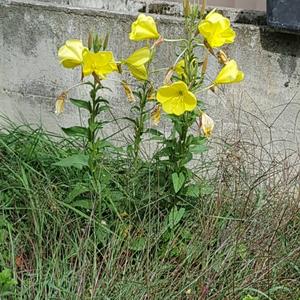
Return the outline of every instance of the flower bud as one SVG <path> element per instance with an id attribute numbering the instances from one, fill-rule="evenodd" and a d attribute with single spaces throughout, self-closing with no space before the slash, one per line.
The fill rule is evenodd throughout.
<path id="1" fill-rule="evenodd" d="M 90 32 L 89 31 L 88 38 L 88 49 L 91 50 L 93 46 L 93 34 Z"/>
<path id="2" fill-rule="evenodd" d="M 189 0 L 183 0 L 183 7 L 184 17 L 186 17 L 190 15 L 190 4 Z"/>

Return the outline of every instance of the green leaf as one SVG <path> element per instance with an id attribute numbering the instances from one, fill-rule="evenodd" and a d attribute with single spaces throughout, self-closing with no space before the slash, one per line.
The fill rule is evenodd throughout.
<path id="1" fill-rule="evenodd" d="M 206 183 L 202 185 L 201 188 L 200 192 L 202 196 L 206 196 L 211 195 L 214 191 L 214 187 L 211 185 L 207 183 Z"/>
<path id="2" fill-rule="evenodd" d="M 145 249 L 146 247 L 147 242 L 145 238 L 144 237 L 140 237 L 138 238 L 137 238 L 131 241 L 130 246 L 129 244 L 129 249 L 135 251 L 141 251 Z"/>
<path id="3" fill-rule="evenodd" d="M 0 284 L 1 292 L 7 290 L 12 287 L 16 285 L 17 283 L 17 281 L 16 280 L 12 278 L 12 273 L 10 269 L 6 268 L 4 268 L 0 273 Z"/>
<path id="4" fill-rule="evenodd" d="M 195 145 L 205 144 L 207 140 L 207 138 L 202 136 L 194 136 L 190 135 L 189 138 L 191 139 L 190 144 Z"/>
<path id="5" fill-rule="evenodd" d="M 77 168 L 81 170 L 84 166 L 88 166 L 89 155 L 79 154 L 77 154 L 63 159 L 58 162 L 53 164 L 53 165 L 63 167 L 73 167 Z"/>
<path id="6" fill-rule="evenodd" d="M 68 203 L 72 202 L 75 198 L 84 193 L 89 191 L 90 189 L 86 186 L 81 183 L 77 184 L 76 184 L 72 191 L 69 193 L 65 201 L 67 203 Z"/>
<path id="7" fill-rule="evenodd" d="M 197 154 L 205 152 L 209 149 L 208 148 L 206 144 L 207 141 L 205 137 L 195 137 L 189 136 L 190 140 L 190 148 L 189 148 L 192 153 L 196 153 Z"/>
<path id="8" fill-rule="evenodd" d="M 238 245 L 237 250 L 238 255 L 243 259 L 246 259 L 248 255 L 248 250 L 246 245 L 242 243 Z"/>
<path id="9" fill-rule="evenodd" d="M 196 198 L 199 197 L 200 193 L 200 187 L 198 185 L 192 184 L 194 185 L 190 185 L 187 190 L 186 192 L 186 196 L 192 197 Z"/>
<path id="10" fill-rule="evenodd" d="M 86 110 L 90 111 L 91 109 L 91 107 L 90 102 L 82 100 L 71 98 L 70 97 L 70 102 L 76 106 L 80 108 L 86 109 Z"/>
<path id="11" fill-rule="evenodd" d="M 97 227 L 96 232 L 95 230 L 96 237 L 98 242 L 102 243 L 102 245 L 106 245 L 109 240 L 110 236 L 110 234 L 105 228 L 101 227 Z"/>
<path id="12" fill-rule="evenodd" d="M 105 51 L 108 45 L 109 38 L 109 34 L 108 32 L 105 36 L 102 47 L 103 51 Z"/>
<path id="13" fill-rule="evenodd" d="M 177 173 L 173 173 L 172 175 L 172 179 L 173 185 L 175 192 L 176 193 L 182 188 L 185 182 L 185 177 L 183 173 L 182 172 L 178 174 Z"/>
<path id="14" fill-rule="evenodd" d="M 259 300 L 259 298 L 258 297 L 254 297 L 250 295 L 248 295 L 244 297 L 243 296 L 242 300 Z"/>
<path id="15" fill-rule="evenodd" d="M 191 145 L 190 147 L 190 151 L 193 153 L 198 154 L 206 152 L 208 149 L 207 145 L 201 144 L 197 144 L 199 145 Z"/>
<path id="16" fill-rule="evenodd" d="M 145 132 L 145 133 L 149 133 L 155 136 L 159 136 L 159 137 L 163 136 L 163 132 L 162 134 L 160 131 L 153 128 L 148 128 Z"/>
<path id="17" fill-rule="evenodd" d="M 124 120 L 125 120 L 130 122 L 134 124 L 136 127 L 137 125 L 137 121 L 131 118 L 127 117 L 123 117 L 119 119 Z"/>
<path id="18" fill-rule="evenodd" d="M 176 206 L 174 207 L 173 207 L 169 214 L 168 219 L 168 225 L 170 229 L 173 229 L 181 220 L 184 215 L 185 211 L 185 209 L 184 208 L 180 208 L 179 211 Z"/>
<path id="19" fill-rule="evenodd" d="M 67 134 L 69 136 L 80 136 L 87 137 L 88 133 L 88 129 L 84 127 L 78 126 L 73 126 L 75 127 L 63 128 L 62 129 L 66 135 Z"/>
<path id="20" fill-rule="evenodd" d="M 86 209 L 92 209 L 94 205 L 92 201 L 90 200 L 92 199 L 81 199 L 83 200 L 78 200 L 71 203 L 70 205 L 73 207 L 81 208 Z"/>

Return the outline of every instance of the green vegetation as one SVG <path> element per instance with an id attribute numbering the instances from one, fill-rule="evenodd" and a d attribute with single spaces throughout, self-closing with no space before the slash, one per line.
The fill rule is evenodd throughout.
<path id="1" fill-rule="evenodd" d="M 46 133 L 41 129 L 6 124 L 0 136 L 0 299 L 221 299 L 271 299 L 275 300 L 300 299 L 300 238 L 299 195 L 299 173 L 283 161 L 262 165 L 251 153 L 246 144 L 225 144 L 214 157 L 217 161 L 208 161 L 207 157 L 202 158 L 200 163 L 195 161 L 193 187 L 174 202 L 174 191 L 155 162 L 140 162 L 133 167 L 132 161 L 127 160 L 124 149 L 104 148 L 101 161 L 101 178 L 97 193 L 88 189 L 89 172 L 79 166 L 75 168 L 57 166 L 58 161 L 79 153 L 80 143 L 70 139 L 65 139 Z"/>

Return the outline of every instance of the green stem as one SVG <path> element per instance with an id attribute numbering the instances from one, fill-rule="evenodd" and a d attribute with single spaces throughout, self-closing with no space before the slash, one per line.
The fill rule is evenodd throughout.
<path id="1" fill-rule="evenodd" d="M 97 180 L 97 165 L 98 151 L 96 141 L 97 143 L 97 134 L 96 136 L 97 130 L 96 122 L 97 112 L 97 105 L 96 101 L 97 97 L 98 84 L 94 81 L 91 92 L 90 93 L 91 100 L 90 102 L 91 106 L 90 115 L 88 122 L 88 138 L 89 160 L 89 170 L 95 184 L 96 184 Z"/>
<path id="2" fill-rule="evenodd" d="M 138 118 L 136 120 L 136 124 L 134 142 L 134 160 L 136 164 L 139 155 L 141 142 L 142 140 L 142 136 L 144 132 L 145 112 L 146 105 L 147 99 L 147 84 L 146 82 L 143 86 L 142 93 L 140 99 L 140 105 L 139 109 L 140 109 Z"/>

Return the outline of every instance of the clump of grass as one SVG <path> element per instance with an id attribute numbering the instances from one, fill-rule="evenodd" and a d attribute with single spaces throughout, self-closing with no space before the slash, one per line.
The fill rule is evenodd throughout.
<path id="1" fill-rule="evenodd" d="M 130 170 L 130 164 L 120 156 L 107 155 L 103 158 L 106 172 L 113 178 L 107 204 L 111 206 L 104 214 L 98 214 L 96 206 L 87 206 L 83 200 L 88 191 L 80 192 L 80 184 L 86 180 L 84 172 L 71 168 L 60 168 L 53 164 L 60 159 L 76 152 L 78 144 L 45 132 L 41 128 L 33 129 L 27 126 L 10 125 L 0 136 L 0 228 L 0 268 L 11 269 L 11 285 L 0 291 L 0 296 L 9 299 L 241 299 L 248 294 L 259 299 L 298 299 L 300 295 L 299 284 L 300 279 L 299 184 L 298 166 L 288 170 L 286 160 L 253 169 L 249 168 L 250 150 L 242 142 L 229 144 L 219 152 L 218 161 L 208 164 L 214 171 L 199 173 L 200 196 L 191 200 L 188 205 L 178 203 L 176 209 L 164 210 L 162 203 L 170 200 L 168 189 L 160 185 L 159 174 L 152 166 L 146 163 L 137 170 Z"/>

